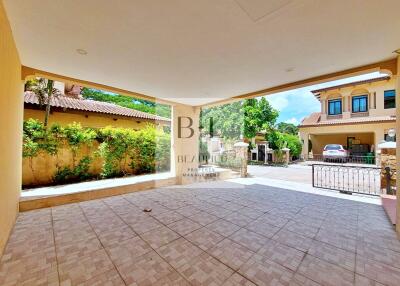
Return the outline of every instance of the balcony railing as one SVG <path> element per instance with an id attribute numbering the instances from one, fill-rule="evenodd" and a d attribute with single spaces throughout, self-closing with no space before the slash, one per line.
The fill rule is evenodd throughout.
<path id="1" fill-rule="evenodd" d="M 342 119 L 343 115 L 342 117 L 342 114 L 338 114 L 336 115 L 327 115 L 327 118 L 328 120 L 333 119 Z"/>
<path id="2" fill-rule="evenodd" d="M 369 116 L 369 112 L 367 111 L 368 112 L 363 112 L 351 113 L 351 117 L 353 118 L 354 117 L 365 117 Z"/>

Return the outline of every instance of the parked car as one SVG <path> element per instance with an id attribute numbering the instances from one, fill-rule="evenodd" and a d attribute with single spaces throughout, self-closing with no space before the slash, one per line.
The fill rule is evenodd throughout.
<path id="1" fill-rule="evenodd" d="M 342 145 L 338 144 L 329 144 L 325 146 L 323 152 L 323 160 L 325 161 L 336 160 L 342 162 L 347 162 L 349 154 L 348 153 L 348 152 Z"/>

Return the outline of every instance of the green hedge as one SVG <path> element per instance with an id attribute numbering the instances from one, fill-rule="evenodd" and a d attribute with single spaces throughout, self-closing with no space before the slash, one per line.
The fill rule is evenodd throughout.
<path id="1" fill-rule="evenodd" d="M 83 127 L 78 123 L 72 123 L 65 126 L 54 124 L 46 129 L 40 121 L 32 119 L 24 121 L 23 132 L 23 157 L 28 159 L 31 170 L 34 177 L 33 161 L 39 154 L 47 154 L 56 158 L 56 171 L 53 177 L 53 183 L 60 184 L 83 181 L 93 178 L 105 178 L 118 177 L 127 175 L 153 173 L 157 171 L 168 171 L 170 166 L 170 135 L 150 125 L 138 131 L 127 128 L 106 127 L 97 129 Z M 72 157 L 72 163 L 66 166 L 61 166 L 57 156 L 60 148 L 69 147 Z M 98 158 L 102 160 L 101 174 L 89 174 L 92 162 Z M 82 156 L 83 148 L 89 149 L 88 155 Z"/>

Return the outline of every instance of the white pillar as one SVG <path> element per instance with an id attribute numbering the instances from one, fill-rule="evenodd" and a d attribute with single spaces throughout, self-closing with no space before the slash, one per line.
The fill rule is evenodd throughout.
<path id="1" fill-rule="evenodd" d="M 306 133 L 301 132 L 301 138 L 303 142 L 302 149 L 302 155 L 304 160 L 306 160 L 308 159 L 309 151 L 309 133 L 305 132 Z"/>
<path id="2" fill-rule="evenodd" d="M 177 183 L 181 184 L 185 183 L 184 177 L 186 176 L 190 182 L 190 176 L 195 173 L 199 166 L 199 134 L 200 136 L 199 128 L 200 108 L 184 105 L 177 104 L 172 107 L 172 135 L 171 170 L 177 178 Z"/>
<path id="3" fill-rule="evenodd" d="M 378 149 L 377 147 L 380 141 L 384 140 L 384 134 L 385 136 L 384 132 L 385 133 L 384 129 L 377 129 L 374 133 L 374 138 L 375 156 L 377 156 L 377 149 Z"/>

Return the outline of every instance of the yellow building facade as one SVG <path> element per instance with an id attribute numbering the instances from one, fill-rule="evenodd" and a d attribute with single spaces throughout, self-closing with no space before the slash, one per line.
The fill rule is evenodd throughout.
<path id="1" fill-rule="evenodd" d="M 321 111 L 310 115 L 303 120 L 299 127 L 299 131 L 303 144 L 302 155 L 305 159 L 322 155 L 324 147 L 328 144 L 339 144 L 349 149 L 351 144 L 357 144 L 364 145 L 368 152 L 376 152 L 378 144 L 387 138 L 388 131 L 396 127 L 396 112 L 395 91 L 396 83 L 394 78 L 390 76 L 381 77 L 312 91 L 321 104 Z"/>

